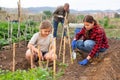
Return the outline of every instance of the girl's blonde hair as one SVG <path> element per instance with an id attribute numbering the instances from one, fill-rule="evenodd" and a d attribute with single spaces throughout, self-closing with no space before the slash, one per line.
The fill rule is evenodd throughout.
<path id="1" fill-rule="evenodd" d="M 45 20 L 43 21 L 42 21 L 40 25 L 40 29 L 46 29 L 51 28 L 52 31 L 52 25 L 50 21 L 49 20 Z"/>

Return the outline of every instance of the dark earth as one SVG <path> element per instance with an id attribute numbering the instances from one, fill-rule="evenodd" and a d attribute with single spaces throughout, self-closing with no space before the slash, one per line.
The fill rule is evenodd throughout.
<path id="1" fill-rule="evenodd" d="M 72 65 L 70 61 L 69 48 L 67 43 L 66 46 L 67 44 L 66 53 L 66 59 L 65 63 L 69 65 L 68 66 L 65 70 L 65 72 L 63 76 L 59 78 L 61 79 L 58 80 L 120 80 L 120 40 L 114 39 L 109 39 L 109 43 L 110 47 L 109 48 L 106 52 L 102 53 L 101 54 L 98 58 L 95 58 L 89 62 L 89 64 L 85 66 L 81 66 L 78 64 L 78 60 L 79 61 L 83 59 L 79 53 L 78 52 L 77 57 L 76 61 L 75 59 L 73 64 Z M 18 47 L 18 43 L 16 49 L 16 59 L 15 57 L 16 62 L 15 67 L 16 69 L 27 70 L 30 68 L 30 64 L 26 61 L 25 57 L 25 53 L 27 49 L 27 48 L 24 41 L 19 44 L 22 46 Z M 12 53 L 12 49 L 4 49 L 0 51 L 0 68 L 4 70 L 12 70 L 12 61 L 13 57 Z M 60 39 L 57 39 L 57 55 L 59 50 Z M 61 58 L 58 58 L 57 63 L 61 61 L 62 63 L 62 55 Z"/>

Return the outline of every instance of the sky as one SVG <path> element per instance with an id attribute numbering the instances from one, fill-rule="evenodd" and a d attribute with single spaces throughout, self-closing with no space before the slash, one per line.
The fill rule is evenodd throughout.
<path id="1" fill-rule="evenodd" d="M 111 10 L 115 10 L 120 9 L 120 0 L 21 0 L 21 7 L 27 8 L 30 7 L 45 7 L 43 6 L 55 7 L 60 6 L 65 4 L 63 3 L 69 3 L 70 5 L 70 9 L 74 9 L 79 11 L 86 10 L 106 10 L 110 9 Z M 17 2 L 20 0 L 0 0 L 0 7 L 15 8 L 17 8 Z"/>

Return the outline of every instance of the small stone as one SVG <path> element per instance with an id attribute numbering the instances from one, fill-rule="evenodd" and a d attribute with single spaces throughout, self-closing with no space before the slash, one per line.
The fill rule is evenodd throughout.
<path id="1" fill-rule="evenodd" d="M 87 77 L 85 76 L 83 76 L 78 79 L 80 80 L 87 80 Z"/>
<path id="2" fill-rule="evenodd" d="M 109 58 L 105 58 L 104 61 L 109 61 L 111 59 Z"/>
<path id="3" fill-rule="evenodd" d="M 0 68 L 2 68 L 2 65 L 0 65 Z"/>

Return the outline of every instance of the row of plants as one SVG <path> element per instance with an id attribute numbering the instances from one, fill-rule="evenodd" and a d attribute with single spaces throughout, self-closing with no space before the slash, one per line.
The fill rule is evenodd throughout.
<path id="1" fill-rule="evenodd" d="M 68 65 L 66 64 L 60 63 L 59 65 L 57 62 L 57 64 L 59 68 L 60 69 L 56 71 L 58 72 L 53 76 L 53 69 L 52 71 L 53 68 L 52 67 L 44 68 L 39 68 L 41 67 L 34 68 L 27 70 L 17 70 L 13 72 L 9 70 L 1 70 L 0 68 L 0 80 L 57 80 L 64 74 L 64 70 L 66 69 Z"/>
<path id="2" fill-rule="evenodd" d="M 44 69 L 38 68 L 35 68 L 31 69 L 27 70 L 29 71 L 23 70 L 18 70 L 14 72 L 6 70 L 0 70 L 0 80 L 52 80 L 52 77 L 49 72 Z"/>
<path id="3" fill-rule="evenodd" d="M 20 25 L 20 35 L 18 35 L 19 31 L 18 30 L 19 24 L 15 22 L 0 22 L 0 48 L 3 46 L 7 45 L 14 42 L 18 42 L 20 40 L 26 40 L 26 41 L 30 39 L 33 34 L 34 33 L 38 31 L 39 29 L 37 28 L 39 24 L 40 23 L 38 23 L 30 20 L 26 22 L 22 22 Z M 119 29 L 120 25 L 119 23 L 120 19 L 116 18 L 110 19 L 112 18 L 105 17 L 104 18 L 99 20 L 99 23 L 106 29 L 117 29 L 115 28 Z M 75 30 L 71 30 L 69 31 L 73 31 Z M 57 29 L 60 30 L 62 29 Z M 60 32 L 62 31 L 57 31 Z M 111 32 L 110 34 L 112 34 Z"/>
<path id="4" fill-rule="evenodd" d="M 17 23 L 13 22 L 0 22 L 0 48 L 3 46 L 7 45 L 11 43 L 17 42 L 23 40 L 24 40 L 28 41 L 31 37 L 33 34 L 34 33 L 38 31 L 40 29 L 36 28 L 38 27 L 37 23 L 30 21 L 29 22 L 25 22 L 20 24 L 20 32 L 18 29 L 19 25 L 18 21 Z"/>

